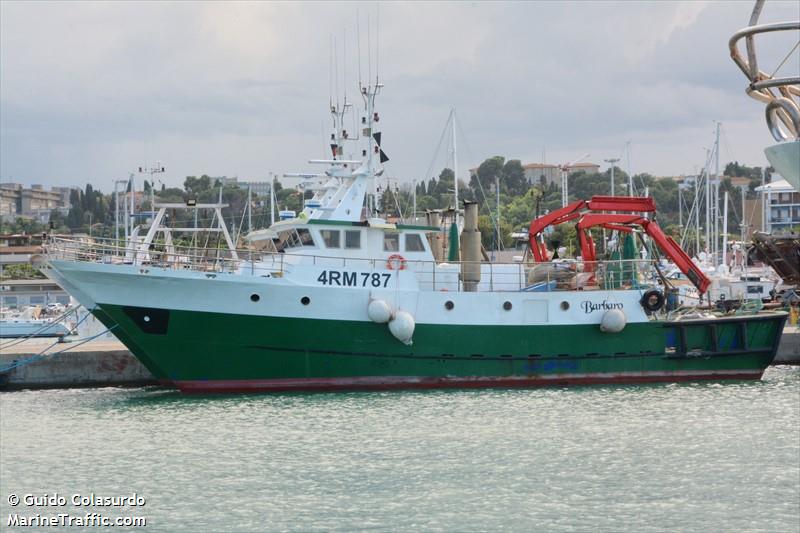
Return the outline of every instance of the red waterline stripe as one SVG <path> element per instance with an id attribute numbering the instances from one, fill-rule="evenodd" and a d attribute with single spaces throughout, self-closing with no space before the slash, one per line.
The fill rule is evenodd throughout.
<path id="1" fill-rule="evenodd" d="M 301 378 L 295 379 L 176 381 L 172 383 L 183 392 L 190 393 L 225 392 L 239 392 L 332 391 L 458 388 L 516 388 L 579 385 L 608 384 L 627 384 L 731 379 L 738 380 L 760 380 L 763 374 L 763 370 L 733 370 L 708 373 L 694 373 L 690 372 L 571 375 L 503 377 L 411 377 L 402 376 L 337 378 Z"/>

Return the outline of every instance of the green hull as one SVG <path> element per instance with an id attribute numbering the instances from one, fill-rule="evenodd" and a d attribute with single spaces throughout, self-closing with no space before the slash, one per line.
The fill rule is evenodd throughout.
<path id="1" fill-rule="evenodd" d="M 369 322 L 320 320 L 195 312 L 102 305 L 97 314 L 106 324 L 116 323 L 115 333 L 157 378 L 189 391 L 391 388 L 466 386 L 523 386 L 618 382 L 676 381 L 691 379 L 758 379 L 774 357 L 786 315 L 781 312 L 702 321 L 630 323 L 621 333 L 602 333 L 596 325 L 501 326 L 416 325 L 412 347 L 398 342 L 385 326 Z"/>

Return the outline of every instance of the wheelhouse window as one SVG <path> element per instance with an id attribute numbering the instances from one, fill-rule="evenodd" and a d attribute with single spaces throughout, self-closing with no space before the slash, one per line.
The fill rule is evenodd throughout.
<path id="1" fill-rule="evenodd" d="M 305 228 L 298 229 L 300 230 L 291 229 L 278 232 L 278 237 L 275 241 L 275 246 L 277 251 L 282 251 L 289 248 L 293 248 L 305 246 L 314 246 L 314 242 L 309 230 Z"/>
<path id="2" fill-rule="evenodd" d="M 405 252 L 424 252 L 425 250 L 423 242 L 419 234 L 405 234 Z"/>
<path id="3" fill-rule="evenodd" d="M 326 248 L 341 248 L 340 239 L 340 230 L 320 230 L 320 233 L 323 240 Z"/>
<path id="4" fill-rule="evenodd" d="M 361 230 L 346 230 L 345 233 L 345 249 L 361 249 Z"/>
<path id="5" fill-rule="evenodd" d="M 399 233 L 384 233 L 383 250 L 390 252 L 395 252 L 399 251 Z"/>
<path id="6" fill-rule="evenodd" d="M 297 230 L 299 241 L 301 246 L 315 246 L 311 233 L 307 228 L 301 228 Z"/>

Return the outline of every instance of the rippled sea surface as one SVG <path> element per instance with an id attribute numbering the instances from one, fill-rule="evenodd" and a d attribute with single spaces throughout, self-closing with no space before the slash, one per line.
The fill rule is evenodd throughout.
<path id="1" fill-rule="evenodd" d="M 60 513 L 145 516 L 148 526 L 140 531 L 637 531 L 800 531 L 800 368 L 773 367 L 760 382 L 591 387 L 556 389 L 214 396 L 190 397 L 158 388 L 31 391 L 0 393 L 0 529 L 6 529 L 9 513 L 53 515 Z M 144 507 L 103 508 L 82 506 L 10 507 L 8 495 L 119 496 L 133 493 L 145 497 Z"/>

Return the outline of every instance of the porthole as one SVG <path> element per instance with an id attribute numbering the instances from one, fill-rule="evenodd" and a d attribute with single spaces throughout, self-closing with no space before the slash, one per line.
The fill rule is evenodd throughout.
<path id="1" fill-rule="evenodd" d="M 253 302 L 258 302 L 260 299 L 260 295 L 255 293 L 254 293 L 250 295 L 250 300 Z"/>
<path id="2" fill-rule="evenodd" d="M 504 301 L 503 308 L 504 310 L 508 311 L 512 309 L 512 304 L 510 301 L 506 301 L 505 303 Z"/>
<path id="3" fill-rule="evenodd" d="M 449 301 L 446 301 L 444 305 L 447 310 L 451 310 L 454 308 L 454 304 L 453 302 L 448 300 Z"/>
<path id="4" fill-rule="evenodd" d="M 570 305 L 569 302 L 565 301 L 562 301 L 560 305 L 560 308 L 565 311 L 569 309 Z"/>
<path id="5" fill-rule="evenodd" d="M 150 322 L 150 317 L 146 315 L 144 316 L 143 317 L 143 321 L 146 322 Z"/>
<path id="6" fill-rule="evenodd" d="M 300 302 L 304 305 L 309 305 L 310 301 L 311 301 L 309 297 L 305 296 L 301 298 Z"/>

